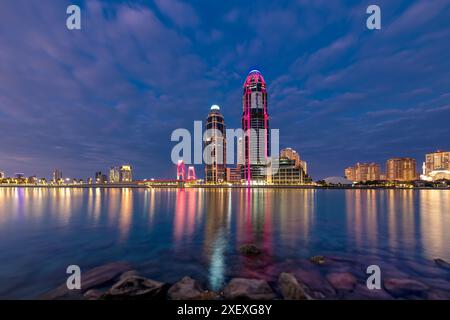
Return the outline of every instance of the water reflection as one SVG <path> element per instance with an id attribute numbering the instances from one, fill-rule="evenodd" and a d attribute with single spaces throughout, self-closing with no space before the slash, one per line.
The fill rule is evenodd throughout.
<path id="1" fill-rule="evenodd" d="M 231 276 L 270 277 L 273 265 L 282 261 L 330 252 L 374 255 L 400 260 L 443 258 L 450 259 L 450 192 L 442 190 L 425 191 L 403 190 L 314 190 L 276 189 L 144 189 L 114 188 L 109 189 L 31 188 L 0 188 L 0 258 L 2 262 L 0 280 L 5 281 L 19 274 L 30 280 L 30 286 L 40 281 L 33 281 L 34 273 L 43 261 L 52 261 L 53 268 L 39 270 L 51 280 L 54 268 L 72 263 L 75 256 L 89 266 L 110 261 L 131 259 L 135 263 L 145 265 L 151 260 L 159 266 L 156 277 L 163 278 L 186 264 L 192 265 L 192 270 L 202 270 L 211 288 L 218 289 Z M 254 243 L 265 251 L 257 266 L 253 260 L 239 256 L 237 249 L 241 244 Z M 170 259 L 159 259 L 162 249 L 170 251 Z"/>

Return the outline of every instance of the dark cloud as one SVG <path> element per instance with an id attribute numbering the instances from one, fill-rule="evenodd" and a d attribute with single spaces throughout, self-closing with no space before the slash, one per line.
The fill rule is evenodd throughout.
<path id="1" fill-rule="evenodd" d="M 240 126 L 242 81 L 251 68 L 260 68 L 269 84 L 271 125 L 281 129 L 281 145 L 295 147 L 307 161 L 315 178 L 341 174 L 344 167 L 358 161 L 383 161 L 392 156 L 414 156 L 421 162 L 424 153 L 436 149 L 449 149 L 450 83 L 450 11 L 447 1 L 381 1 L 383 28 L 379 32 L 365 29 L 366 2 L 342 1 L 258 1 L 258 5 L 234 1 L 221 2 L 145 1 L 82 1 L 82 31 L 68 31 L 65 27 L 65 10 L 70 1 L 36 1 L 17 0 L 3 2 L 0 14 L 0 127 L 2 131 L 0 169 L 10 173 L 19 172 L 48 176 L 52 168 L 61 168 L 67 176 L 86 177 L 117 163 L 129 162 L 135 165 L 137 177 L 170 177 L 175 173 L 170 160 L 170 133 L 177 128 L 193 128 L 193 120 L 204 120 L 211 104 L 220 104 L 229 128 Z"/>

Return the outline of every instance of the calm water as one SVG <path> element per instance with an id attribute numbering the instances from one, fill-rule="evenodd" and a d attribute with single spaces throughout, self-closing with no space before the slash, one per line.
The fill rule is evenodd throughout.
<path id="1" fill-rule="evenodd" d="M 228 190 L 178 189 L 160 190 L 128 189 L 78 189 L 0 188 L 0 298 L 33 298 L 65 282 L 67 265 L 77 264 L 84 270 L 112 261 L 128 261 L 146 276 L 159 280 L 172 282 L 187 274 L 201 280 L 212 289 L 218 289 L 232 276 L 258 276 L 273 279 L 282 268 L 288 268 L 301 259 L 320 254 L 341 255 L 373 263 L 384 262 L 394 265 L 402 272 L 414 272 L 411 267 L 428 266 L 433 277 L 431 259 L 439 257 L 450 261 L 450 191 L 376 190 L 298 190 L 290 189 Z M 258 268 L 247 263 L 246 259 L 237 255 L 237 248 L 243 243 L 254 243 L 264 249 L 264 263 Z"/>

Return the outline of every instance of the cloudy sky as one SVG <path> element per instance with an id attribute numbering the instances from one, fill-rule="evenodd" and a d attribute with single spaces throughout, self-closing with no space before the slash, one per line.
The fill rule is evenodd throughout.
<path id="1" fill-rule="evenodd" d="M 85 178 L 114 164 L 132 163 L 137 178 L 174 177 L 176 172 L 169 157 L 174 143 L 170 141 L 171 132 L 178 128 L 193 129 L 193 120 L 204 120 L 212 104 L 220 104 L 229 129 L 240 126 L 242 84 L 248 72 L 255 68 L 261 70 L 268 84 L 271 127 L 280 128 L 281 147 L 294 147 L 308 163 L 314 179 L 342 174 L 345 167 L 359 161 L 373 161 L 384 164 L 388 157 L 411 156 L 422 162 L 425 153 L 438 149 L 450 149 L 450 2 L 446 0 L 403 1 L 397 0 L 371 1 L 298 0 L 286 1 L 183 1 L 179 0 L 129 1 L 3 0 L 0 6 L 0 170 L 12 175 L 17 172 L 48 177 L 54 167 L 62 169 L 65 176 Z M 82 31 L 69 31 L 66 27 L 66 7 L 77 3 L 82 9 Z M 366 29 L 366 6 L 377 3 L 382 9 L 382 29 L 374 31 Z"/>

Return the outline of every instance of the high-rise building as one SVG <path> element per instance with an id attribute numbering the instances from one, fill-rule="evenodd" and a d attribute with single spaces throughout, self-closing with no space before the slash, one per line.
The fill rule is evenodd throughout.
<path id="1" fill-rule="evenodd" d="M 375 181 L 380 180 L 380 165 L 376 163 L 357 163 L 355 166 L 346 168 L 344 174 L 346 179 L 354 182 L 358 182 Z"/>
<path id="2" fill-rule="evenodd" d="M 207 183 L 223 183 L 226 179 L 226 135 L 224 117 L 220 111 L 220 107 L 214 104 L 211 108 L 206 120 L 205 143 L 205 151 L 208 150 L 206 153 L 205 178 Z"/>
<path id="3" fill-rule="evenodd" d="M 132 169 L 132 165 L 124 165 L 120 166 L 115 166 L 110 168 L 109 176 L 110 182 L 110 183 L 131 182 L 133 181 Z"/>
<path id="4" fill-rule="evenodd" d="M 260 71 L 256 70 L 252 70 L 248 75 L 244 83 L 243 90 L 243 103 L 242 128 L 245 134 L 244 147 L 244 164 L 242 167 L 242 178 L 248 182 L 253 181 L 266 181 L 267 177 L 267 172 L 268 156 L 270 152 L 269 147 L 269 120 L 267 98 L 266 83 Z"/>
<path id="5" fill-rule="evenodd" d="M 0 179 L 4 179 L 5 177 L 5 172 L 0 171 Z"/>
<path id="6" fill-rule="evenodd" d="M 52 179 L 54 183 L 61 181 L 63 178 L 62 171 L 58 169 L 55 169 L 53 172 L 53 179 Z"/>
<path id="7" fill-rule="evenodd" d="M 445 152 L 439 150 L 433 153 L 426 154 L 421 179 L 426 180 L 433 181 L 442 179 L 446 179 L 450 180 L 450 151 Z"/>
<path id="8" fill-rule="evenodd" d="M 416 160 L 411 158 L 393 158 L 386 161 L 386 179 L 392 181 L 414 181 L 417 177 L 416 164 Z"/>

